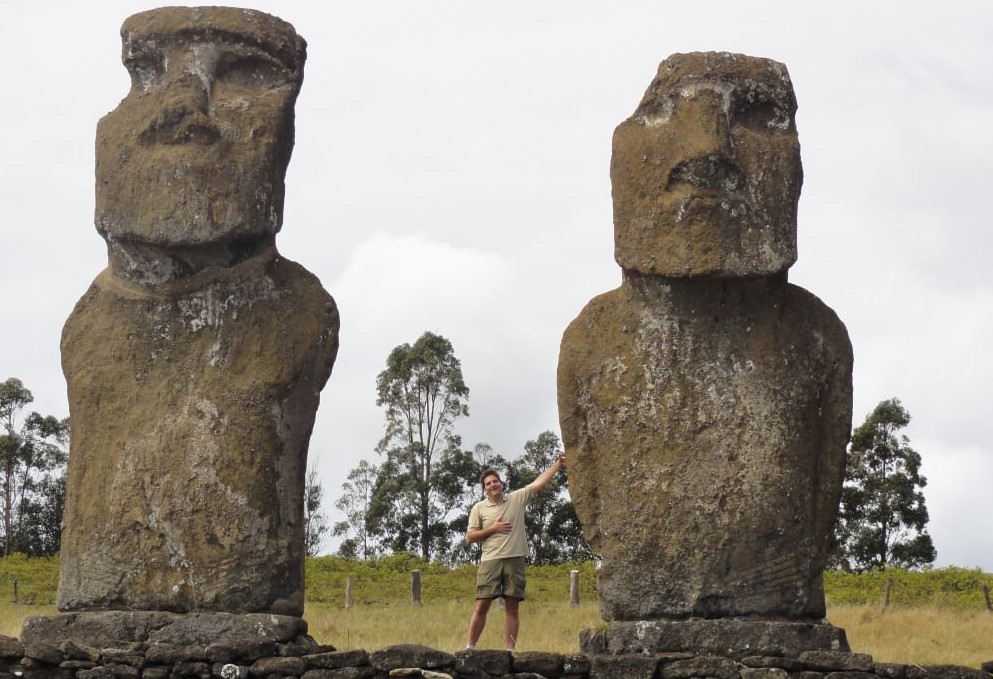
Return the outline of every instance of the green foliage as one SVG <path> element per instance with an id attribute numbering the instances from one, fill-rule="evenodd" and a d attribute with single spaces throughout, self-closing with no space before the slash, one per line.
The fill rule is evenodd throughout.
<path id="1" fill-rule="evenodd" d="M 37 557 L 29 557 L 19 552 L 0 559 L 0 606 L 14 602 L 14 583 L 17 582 L 17 603 L 33 605 L 53 605 L 59 579 L 59 561 L 57 556 Z"/>
<path id="2" fill-rule="evenodd" d="M 584 538 L 571 501 L 566 494 L 568 484 L 565 472 L 554 476 L 549 483 L 529 504 L 525 519 L 531 564 L 546 564 L 589 560 L 593 556 Z M 508 464 L 507 480 L 511 489 L 524 487 L 552 465 L 562 452 L 561 444 L 557 436 L 551 431 L 545 431 L 536 438 L 525 443 L 525 453 Z"/>
<path id="3" fill-rule="evenodd" d="M 360 460 L 358 466 L 349 472 L 348 479 L 342 486 L 342 493 L 334 506 L 345 515 L 345 519 L 334 524 L 332 535 L 345 538 L 338 550 L 339 555 L 348 558 L 372 559 L 379 553 L 378 542 L 370 524 L 370 513 L 372 500 L 379 473 L 379 466 L 370 465 L 366 460 Z"/>
<path id="4" fill-rule="evenodd" d="M 441 336 L 426 331 L 413 345 L 405 344 L 395 347 L 388 357 L 386 367 L 377 377 L 377 404 L 386 408 L 385 434 L 377 446 L 377 452 L 386 456 L 378 475 L 369 513 L 369 528 L 395 552 L 407 551 L 418 552 L 425 561 L 434 557 L 449 545 L 449 514 L 455 490 L 446 474 L 446 468 L 458 465 L 463 454 L 459 449 L 460 439 L 454 434 L 453 425 L 458 418 L 468 416 L 467 398 L 470 391 L 464 381 L 459 361 L 450 342 Z"/>
<path id="5" fill-rule="evenodd" d="M 426 563 L 413 555 L 402 553 L 369 561 L 355 561 L 336 556 L 325 556 L 307 559 L 307 601 L 344 607 L 347 578 L 352 577 L 352 600 L 354 605 L 410 605 L 411 570 L 421 570 L 422 602 L 470 601 L 474 600 L 476 567 L 468 564 L 454 569 L 439 563 Z M 560 603 L 569 601 L 570 570 L 580 570 L 580 595 L 582 602 L 596 601 L 596 575 L 592 561 L 580 564 L 560 564 L 553 566 L 528 566 L 528 599 L 535 602 Z"/>
<path id="6" fill-rule="evenodd" d="M 339 557 L 368 559 L 387 553 L 414 552 L 426 561 L 441 561 L 452 567 L 477 561 L 478 547 L 467 544 L 465 537 L 470 509 L 481 498 L 478 475 L 487 466 L 506 468 L 512 486 L 522 487 L 549 466 L 561 447 L 553 432 L 545 432 L 525 445 L 525 454 L 510 464 L 483 442 L 470 451 L 461 449 L 461 438 L 454 433 L 454 423 L 469 413 L 466 401 L 469 393 L 451 343 L 443 337 L 426 331 L 413 345 L 403 344 L 393 349 L 376 381 L 377 405 L 385 408 L 384 435 L 375 449 L 385 459 L 377 466 L 363 460 L 350 473 L 335 506 L 345 517 L 333 525 L 333 534 L 343 539 L 338 550 Z M 529 508 L 526 520 L 532 560 L 535 564 L 585 560 L 591 556 L 569 498 L 564 496 L 565 482 L 556 480 Z"/>
<path id="7" fill-rule="evenodd" d="M 907 607 L 931 606 L 956 610 L 980 610 L 986 606 L 982 590 L 984 585 L 993 591 L 993 574 L 984 573 L 979 569 L 968 569 L 956 567 L 916 571 L 899 568 L 888 568 L 860 573 L 840 571 L 825 572 L 824 581 L 828 605 L 881 605 L 884 599 L 887 582 L 891 582 L 889 600 L 890 606 Z"/>
<path id="8" fill-rule="evenodd" d="M 306 601 L 344 608 L 346 580 L 352 576 L 353 605 L 401 606 L 410 604 L 411 571 L 421 569 L 422 602 L 471 601 L 474 597 L 476 566 L 452 568 L 440 563 L 426 563 L 413 555 L 402 553 L 362 562 L 335 556 L 310 557 L 306 561 Z M 984 610 L 983 585 L 993 590 L 993 575 L 977 569 L 949 567 L 922 571 L 893 568 L 862 573 L 827 571 L 823 577 L 828 605 L 882 605 L 887 580 L 891 578 L 890 605 L 900 607 L 937 607 L 960 611 Z M 0 607 L 12 602 L 13 580 L 17 578 L 20 603 L 38 605 L 53 605 L 58 582 L 59 557 L 27 557 L 21 553 L 0 559 Z M 583 603 L 595 602 L 597 598 L 595 565 L 589 562 L 528 567 L 528 600 L 540 603 L 560 603 L 569 601 L 570 570 L 579 570 L 580 598 Z"/>
<path id="9" fill-rule="evenodd" d="M 929 517 L 922 489 L 926 486 L 927 480 L 920 472 L 922 456 L 910 447 L 908 437 L 897 433 L 910 423 L 910 415 L 894 397 L 879 403 L 861 426 L 854 430 L 847 459 L 845 483 L 843 487 L 838 519 L 831 540 L 831 566 L 858 572 L 894 566 L 911 568 L 925 566 L 934 562 L 936 554 L 932 541 L 926 530 Z"/>
<path id="10" fill-rule="evenodd" d="M 23 409 L 33 401 L 33 396 L 19 379 L 12 377 L 0 384 L 0 556 L 23 552 L 34 555 L 50 555 L 58 551 L 61 534 L 61 523 L 65 494 L 65 470 L 69 432 L 68 420 L 32 413 L 22 418 Z"/>
<path id="11" fill-rule="evenodd" d="M 304 506 L 305 513 L 304 518 L 305 549 L 308 556 L 316 556 L 320 551 L 327 534 L 331 531 L 331 527 L 325 514 L 320 511 L 323 500 L 323 487 L 317 470 L 316 461 L 309 467 L 305 481 Z"/>

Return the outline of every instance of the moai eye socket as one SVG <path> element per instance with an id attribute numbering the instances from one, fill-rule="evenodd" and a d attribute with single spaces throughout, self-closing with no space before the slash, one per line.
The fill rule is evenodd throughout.
<path id="1" fill-rule="evenodd" d="M 134 49 L 124 57 L 123 62 L 131 77 L 133 87 L 144 91 L 148 90 L 163 73 L 165 65 L 162 53 L 148 46 L 143 46 Z"/>
<path id="2" fill-rule="evenodd" d="M 732 125 L 756 132 L 767 133 L 778 133 L 790 131 L 791 125 L 790 105 L 771 94 L 760 89 L 751 89 L 745 92 L 738 93 L 733 99 L 730 114 Z"/>
<path id="3" fill-rule="evenodd" d="M 217 65 L 214 83 L 240 89 L 264 90 L 280 87 L 288 84 L 289 80 L 286 70 L 282 65 L 264 54 L 257 53 L 245 54 L 226 52 L 220 58 Z"/>

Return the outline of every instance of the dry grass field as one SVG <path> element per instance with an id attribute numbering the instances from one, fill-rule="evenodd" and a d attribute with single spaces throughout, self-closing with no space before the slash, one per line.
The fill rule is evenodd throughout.
<path id="1" fill-rule="evenodd" d="M 982 662 L 993 660 L 993 615 L 985 611 L 960 612 L 935 607 L 882 609 L 878 606 L 831 606 L 828 617 L 831 623 L 846 630 L 853 651 L 870 653 L 876 661 L 923 665 L 947 664 L 978 668 Z M 399 643 L 418 643 L 451 653 L 464 647 L 466 627 L 471 610 L 471 601 L 423 605 L 358 606 L 348 609 L 326 604 L 309 603 L 305 614 L 311 633 L 319 642 L 332 644 L 340 650 L 361 649 L 372 650 Z M 562 604 L 524 602 L 521 613 L 522 623 L 518 651 L 541 650 L 565 653 L 578 652 L 578 633 L 580 629 L 596 626 L 601 621 L 596 604 L 584 604 L 575 608 Z M 0 609 L 0 634 L 18 637 L 25 616 L 54 614 L 54 607 L 1 604 Z M 487 627 L 480 642 L 480 648 L 502 648 L 503 613 L 496 604 L 491 610 Z"/>
<path id="2" fill-rule="evenodd" d="M 878 662 L 929 665 L 949 664 L 975 668 L 979 668 L 981 663 L 993 660 L 993 614 L 984 610 L 960 611 L 935 607 L 906 608 L 892 607 L 883 610 L 878 606 L 828 606 L 828 621 L 845 630 L 853 651 L 868 653 Z"/>

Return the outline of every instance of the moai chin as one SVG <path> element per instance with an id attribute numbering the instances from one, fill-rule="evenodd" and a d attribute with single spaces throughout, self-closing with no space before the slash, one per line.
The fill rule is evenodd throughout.
<path id="1" fill-rule="evenodd" d="M 338 313 L 334 301 L 314 275 L 280 255 L 274 243 L 282 221 L 285 173 L 294 141 L 294 104 L 302 82 L 306 46 L 291 25 L 273 16 L 248 9 L 171 7 L 137 13 L 122 24 L 123 61 L 132 78 L 129 94 L 97 124 L 95 226 L 107 243 L 109 264 L 77 304 L 63 329 L 62 356 L 73 425 L 57 607 L 63 611 L 147 611 L 303 614 L 304 558 L 303 496 L 308 446 L 322 389 L 330 375 L 338 345 Z"/>
<path id="2" fill-rule="evenodd" d="M 840 496 L 851 417 L 852 350 L 846 329 L 835 313 L 809 292 L 787 282 L 787 271 L 796 258 L 796 214 L 802 178 L 793 89 L 784 64 L 728 53 L 675 54 L 663 62 L 635 113 L 614 131 L 612 165 L 616 260 L 623 270 L 621 287 L 592 299 L 563 334 L 558 375 L 560 425 L 568 459 L 572 500 L 590 545 L 602 558 L 599 585 L 601 612 L 606 621 L 666 621 L 705 618 L 818 622 L 825 614 L 822 580 L 826 545 Z"/>

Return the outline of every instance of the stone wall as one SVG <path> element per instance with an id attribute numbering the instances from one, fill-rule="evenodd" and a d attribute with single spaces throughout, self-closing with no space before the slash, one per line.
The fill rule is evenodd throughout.
<path id="1" fill-rule="evenodd" d="M 417 645 L 395 645 L 369 653 L 364 650 L 338 651 L 303 635 L 283 644 L 264 638 L 223 639 L 210 644 L 184 646 L 161 643 L 127 643 L 115 648 L 98 649 L 66 640 L 59 644 L 36 643 L 24 644 L 15 638 L 0 636 L 0 679 L 211 679 L 232 679 L 300 677 L 304 679 L 373 679 L 402 676 L 461 679 L 488 679 L 492 677 L 598 679 L 903 679 L 992 679 L 993 661 L 983 664 L 983 670 L 954 666 L 923 666 L 873 662 L 868 654 L 809 650 L 794 658 L 754 655 L 739 659 L 690 653 L 594 655 L 486 650 L 448 653 Z"/>

